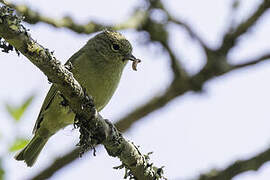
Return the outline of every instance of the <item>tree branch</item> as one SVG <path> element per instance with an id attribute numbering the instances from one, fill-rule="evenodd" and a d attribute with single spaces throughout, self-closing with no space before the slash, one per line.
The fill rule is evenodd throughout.
<path id="1" fill-rule="evenodd" d="M 186 93 L 187 92 L 197 88 L 195 84 L 188 86 L 187 84 L 177 85 L 174 80 L 169 87 L 162 95 L 156 96 L 150 100 L 145 104 L 139 107 L 132 112 L 127 115 L 116 122 L 115 126 L 122 132 L 127 131 L 133 124 L 137 122 L 142 118 L 155 111 L 163 107 L 173 99 Z M 78 149 L 74 149 L 62 157 L 57 159 L 47 168 L 33 178 L 34 179 L 50 178 L 55 172 L 77 159 L 79 151 Z M 252 66 L 264 61 L 270 60 L 270 54 L 266 54 L 245 63 L 235 65 L 231 65 L 231 68 L 228 68 L 226 72 L 220 73 L 219 74 L 222 75 L 234 70 L 237 70 L 248 66 Z M 207 79 L 211 79 L 212 78 L 203 75 L 203 73 L 198 73 L 197 76 L 192 77 L 202 80 L 201 84 L 207 83 Z M 218 71 L 214 69 L 212 69 L 213 73 L 209 72 L 208 74 L 218 74 Z M 177 86 L 183 87 L 181 89 L 177 88 Z M 214 75 L 210 76 L 214 78 Z"/>
<path id="2" fill-rule="evenodd" d="M 257 171 L 262 165 L 268 161 L 270 161 L 270 148 L 269 148 L 264 151 L 249 159 L 245 160 L 239 160 L 230 165 L 226 168 L 222 170 L 213 170 L 210 172 L 206 174 L 202 174 L 198 179 L 199 180 L 227 180 L 231 179 L 236 176 L 244 172 L 252 170 Z"/>
<path id="3" fill-rule="evenodd" d="M 168 43 L 162 43 L 162 45 L 167 52 L 169 56 L 171 63 L 171 69 L 173 72 L 174 78 L 179 80 L 180 81 L 185 81 L 189 78 L 188 75 L 187 71 L 186 71 L 180 63 L 180 59 L 179 61 L 178 59 L 170 47 Z"/>
<path id="4" fill-rule="evenodd" d="M 184 28 L 187 32 L 189 36 L 193 39 L 197 40 L 201 46 L 201 48 L 202 46 L 204 50 L 207 51 L 209 48 L 201 38 L 202 37 L 198 37 L 200 36 L 196 34 L 198 33 L 194 33 L 196 32 L 186 23 L 175 18 L 170 15 L 169 14 L 169 19 L 168 19 L 169 21 L 178 25 Z"/>
<path id="5" fill-rule="evenodd" d="M 234 46 L 239 37 L 246 33 L 262 16 L 270 7 L 270 1 L 268 0 L 263 0 L 263 1 L 251 16 L 248 18 L 234 29 L 234 31 L 233 32 L 231 28 L 228 29 L 228 32 L 225 33 L 222 44 L 219 49 L 219 51 L 221 51 L 225 54 L 227 54 L 230 49 Z"/>
<path id="6" fill-rule="evenodd" d="M 42 22 L 57 28 L 66 28 L 77 33 L 89 34 L 92 33 L 100 31 L 106 29 L 118 30 L 134 28 L 134 29 L 139 28 L 141 24 L 145 21 L 146 15 L 145 11 L 139 11 L 141 10 L 136 11 L 125 21 L 119 24 L 113 25 L 107 25 L 93 21 L 89 21 L 88 23 L 84 24 L 79 24 L 75 22 L 72 18 L 72 17 L 67 16 L 57 20 L 54 18 L 49 17 L 41 14 L 37 11 L 35 11 L 26 5 L 18 5 L 4 0 L 0 0 L 2 3 L 16 10 L 16 11 L 24 16 L 24 21 L 30 24 L 36 24 Z"/>
<path id="7" fill-rule="evenodd" d="M 232 32 L 228 31 L 223 38 L 223 42 L 220 48 L 216 51 L 209 49 L 204 43 L 187 24 L 168 16 L 168 21 L 175 23 L 184 27 L 190 35 L 192 37 L 198 40 L 207 50 L 207 62 L 201 71 L 191 77 L 189 77 L 184 81 L 179 80 L 179 78 L 175 78 L 164 93 L 153 98 L 117 122 L 116 125 L 121 131 L 125 131 L 141 118 L 163 107 L 173 99 L 190 91 L 200 91 L 206 82 L 211 79 L 222 75 L 234 70 L 241 69 L 239 68 L 250 66 L 269 59 L 268 55 L 262 56 L 247 63 L 239 64 L 235 65 L 229 64 L 226 58 L 229 50 L 234 46 L 237 39 L 242 35 L 248 31 L 248 29 L 254 25 L 262 14 L 268 9 L 269 3 L 265 0 L 264 1 L 255 12 L 254 14 L 249 17 L 246 21 L 241 24 Z M 127 21 L 112 28 L 116 29 L 135 28 L 138 30 L 144 30 L 149 33 L 152 41 L 158 41 L 166 50 L 170 57 L 172 70 L 174 73 L 175 77 L 181 72 L 179 61 L 173 53 L 171 49 L 167 44 L 167 38 L 166 23 L 162 24 L 151 20 L 148 11 L 136 11 L 134 14 L 138 13 L 138 18 L 134 15 Z M 53 173 L 66 165 L 76 159 L 77 150 L 73 150 L 72 152 L 62 158 L 58 158 L 49 169 L 51 174 L 43 177 L 50 177 Z M 160 8 L 164 11 L 164 8 L 160 1 L 156 0 L 151 0 L 151 8 Z M 84 29 L 81 33 L 87 33 Z M 64 27 L 71 29 L 67 26 L 61 26 Z M 70 30 L 76 31 L 75 28 Z M 46 174 L 46 170 L 42 173 Z"/>
<path id="8" fill-rule="evenodd" d="M 142 105 L 116 122 L 115 125 L 119 131 L 124 132 L 131 128 L 133 124 L 137 122 L 144 117 L 157 110 L 163 107 L 173 99 L 186 93 L 186 92 L 193 91 L 198 89 L 198 85 L 194 83 L 195 79 L 200 80 L 200 90 L 203 85 L 209 80 L 215 76 L 214 74 L 218 74 L 218 70 L 212 68 L 212 72 L 208 72 L 208 74 L 212 74 L 211 76 L 206 76 L 202 73 L 199 73 L 193 76 L 189 81 L 190 85 L 186 84 L 178 85 L 180 82 L 173 81 L 169 87 L 162 95 L 158 95 L 151 99 L 146 103 Z M 78 149 L 74 149 L 68 153 L 60 158 L 59 158 L 34 178 L 35 179 L 40 179 L 41 177 L 48 178 L 52 176 L 56 172 L 60 169 L 64 167 L 78 158 L 78 153 L 79 153 Z M 240 69 L 248 66 L 252 66 L 264 61 L 270 60 L 270 54 L 265 54 L 253 60 L 251 60 L 247 63 L 240 64 L 236 65 L 231 65 L 231 68 L 228 68 L 226 72 L 220 73 L 219 77 L 220 76 L 228 73 L 231 71 Z M 179 89 L 178 87 L 179 86 L 183 89 Z M 264 161 L 267 162 L 268 160 Z M 218 178 L 215 179 L 219 180 Z"/>
<path id="9" fill-rule="evenodd" d="M 232 70 L 233 70 L 246 67 L 249 66 L 254 65 L 259 63 L 270 59 L 270 53 L 265 53 L 267 54 L 261 55 L 261 56 L 251 60 L 248 60 L 247 62 L 234 65 L 232 64 L 231 66 Z"/>
<path id="10" fill-rule="evenodd" d="M 71 72 L 68 71 L 49 51 L 50 50 L 44 48 L 31 38 L 30 34 L 26 30 L 21 24 L 21 19 L 14 15 L 12 10 L 5 6 L 0 8 L 0 36 L 4 38 L 7 42 L 17 49 L 42 71 L 47 76 L 50 81 L 54 83 L 68 101 L 70 107 L 77 116 L 79 123 L 75 123 L 79 126 L 81 134 L 80 139 L 80 143 L 83 147 L 86 145 L 94 145 L 100 143 L 104 145 L 109 155 L 114 157 L 118 157 L 122 162 L 124 167 L 128 169 L 129 176 L 134 178 L 146 180 L 162 179 L 161 168 L 157 168 L 150 164 L 147 156 L 141 154 L 136 146 L 132 143 L 124 138 L 115 127 L 114 125 L 107 120 L 102 118 L 97 112 L 94 106 L 92 98 L 85 93 L 79 83 L 74 78 Z M 86 129 L 86 132 L 92 132 L 86 137 L 84 137 L 83 130 Z M 87 138 L 92 139 L 89 143 Z M 81 137 L 85 138 L 87 139 L 82 139 Z"/>
<path id="11" fill-rule="evenodd" d="M 55 159 L 53 163 L 45 169 L 43 170 L 39 173 L 38 174 L 31 178 L 31 180 L 35 180 L 48 179 L 56 172 L 68 164 L 69 164 L 75 160 L 78 159 L 80 151 L 79 148 L 76 148 L 71 151 L 63 156 Z"/>
<path id="12" fill-rule="evenodd" d="M 269 60 L 269 55 L 264 55 L 254 60 L 252 60 L 247 63 L 239 64 L 235 65 L 227 63 L 226 57 L 228 52 L 224 51 L 216 51 L 209 49 L 207 51 L 207 64 L 205 64 L 201 71 L 184 81 L 180 81 L 178 78 L 174 78 L 174 79 L 170 85 L 164 93 L 157 95 L 119 120 L 115 124 L 118 129 L 122 132 L 124 132 L 130 128 L 133 124 L 137 122 L 142 118 L 159 109 L 163 107 L 167 104 L 172 100 L 190 91 L 200 91 L 203 87 L 206 82 L 211 79 L 228 73 L 234 70 L 240 69 L 244 67 L 256 65 L 258 63 L 263 61 Z M 76 150 L 72 150 L 72 151 L 63 157 L 63 159 L 58 159 L 57 161 L 62 163 L 60 168 L 55 161 L 51 166 L 47 168 L 50 169 L 52 173 L 48 176 L 49 178 L 52 174 L 74 160 L 70 161 L 66 165 L 64 160 L 64 159 L 70 156 L 74 156 L 76 154 Z M 168 41 L 160 36 L 155 36 L 155 33 L 152 32 L 155 27 L 163 27 L 158 24 L 153 26 L 149 26 L 150 30 L 148 30 L 148 27 L 142 26 L 143 30 L 147 31 L 152 36 L 152 40 L 160 42 L 163 47 L 162 42 L 165 42 L 166 45 Z M 179 65 L 175 66 L 173 64 L 175 62 L 179 63 L 169 46 L 166 46 L 165 45 L 167 51 L 171 59 L 172 65 L 172 71 L 174 71 L 174 75 L 178 74 L 179 69 L 177 69 Z M 146 25 L 150 22 L 147 19 L 147 23 L 144 24 Z M 46 174 L 45 171 L 40 174 Z M 155 23 L 154 21 L 149 24 Z M 165 37 L 166 33 L 163 33 Z"/>

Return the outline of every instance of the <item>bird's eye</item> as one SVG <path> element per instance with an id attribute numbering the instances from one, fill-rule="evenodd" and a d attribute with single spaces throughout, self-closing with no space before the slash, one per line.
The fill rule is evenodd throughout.
<path id="1" fill-rule="evenodd" d="M 119 52 L 120 46 L 117 44 L 112 44 L 111 49 L 112 47 L 112 50 L 117 52 L 118 50 Z"/>

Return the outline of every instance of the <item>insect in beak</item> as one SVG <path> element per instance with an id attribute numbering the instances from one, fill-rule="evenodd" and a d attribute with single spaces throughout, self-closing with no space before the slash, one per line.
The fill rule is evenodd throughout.
<path id="1" fill-rule="evenodd" d="M 136 58 L 136 57 L 131 54 L 130 54 L 126 56 L 123 61 L 125 60 L 129 60 L 134 62 L 132 64 L 132 69 L 135 71 L 137 71 L 137 64 L 141 62 L 141 60 Z"/>

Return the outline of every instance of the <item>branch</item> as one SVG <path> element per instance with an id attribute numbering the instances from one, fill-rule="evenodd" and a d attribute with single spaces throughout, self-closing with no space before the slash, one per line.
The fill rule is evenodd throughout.
<path id="1" fill-rule="evenodd" d="M 145 11 L 141 10 L 136 10 L 133 15 L 129 17 L 127 21 L 113 26 L 111 25 L 106 25 L 98 23 L 91 21 L 84 25 L 76 24 L 74 20 L 70 17 L 65 17 L 59 20 L 56 20 L 52 18 L 41 15 L 39 12 L 33 10 L 25 5 L 17 5 L 13 3 L 4 0 L 0 0 L 4 4 L 14 9 L 25 17 L 24 21 L 25 21 L 31 24 L 35 24 L 41 22 L 46 23 L 55 27 L 62 27 L 67 28 L 75 32 L 88 34 L 102 30 L 106 28 L 115 30 L 130 29 L 130 28 L 134 29 L 138 29 L 142 28 L 149 32 L 152 38 L 161 42 L 163 46 L 169 54 L 171 61 L 171 66 L 175 76 L 180 76 L 182 77 L 187 75 L 186 71 L 182 67 L 181 69 L 180 62 L 176 58 L 172 51 L 168 46 L 167 39 L 167 32 L 163 26 L 163 24 L 159 24 L 153 21 L 149 18 L 149 14 Z M 173 18 L 163 6 L 161 5 L 162 10 L 167 14 L 169 18 L 168 20 L 179 24 L 185 28 L 192 37 L 198 39 L 204 48 L 204 49 L 208 49 L 204 43 L 200 39 L 191 29 L 187 24 L 181 23 Z M 155 29 L 151 27 L 154 25 L 159 32 L 151 31 L 150 29 Z M 156 7 L 152 4 L 151 9 Z M 160 32 L 162 32 L 162 37 Z M 161 38 L 163 38 L 162 43 Z"/>
<path id="2" fill-rule="evenodd" d="M 206 64 L 201 71 L 191 77 L 185 81 L 179 81 L 176 77 L 172 82 L 165 92 L 160 95 L 157 95 L 119 120 L 116 122 L 115 126 L 122 132 L 126 131 L 133 126 L 132 125 L 151 113 L 158 110 L 163 107 L 167 105 L 170 101 L 188 92 L 193 91 L 200 91 L 203 87 L 206 82 L 216 77 L 221 76 L 230 72 L 234 70 L 238 70 L 245 67 L 249 67 L 257 64 L 263 61 L 270 60 L 270 53 L 266 54 L 242 64 L 229 64 L 224 60 L 224 56 L 219 54 L 214 51 L 210 50 L 208 56 L 208 62 L 213 62 L 213 64 L 211 65 Z M 47 168 L 35 177 L 43 177 L 48 178 L 52 176 L 55 172 L 77 159 L 76 154 L 77 156 L 78 150 L 76 149 L 60 158 L 59 158 Z M 70 161 L 66 161 L 67 158 Z"/>
<path id="3" fill-rule="evenodd" d="M 168 42 L 166 43 L 162 43 L 162 45 L 167 52 L 169 56 L 171 63 L 171 70 L 173 71 L 174 75 L 174 79 L 176 79 L 180 81 L 186 81 L 188 78 L 188 74 L 187 72 L 180 63 L 180 59 L 179 61 L 178 59 L 170 47 L 168 43 Z"/>
<path id="4" fill-rule="evenodd" d="M 128 130 L 133 124 L 137 122 L 143 117 L 161 108 L 171 101 L 171 100 L 180 95 L 181 95 L 186 92 L 184 89 L 182 91 L 178 91 L 174 88 L 174 84 L 171 84 L 171 85 L 163 95 L 157 96 L 152 99 L 147 103 L 141 106 L 123 118 L 117 121 L 115 125 L 120 132 L 124 132 Z M 57 159 L 50 165 L 41 172 L 32 178 L 33 180 L 38 179 L 46 179 L 51 177 L 56 172 L 62 168 L 76 160 L 78 158 L 78 154 L 79 152 L 77 148 L 72 150 L 71 151 L 60 158 Z"/>
<path id="5" fill-rule="evenodd" d="M 189 91 L 191 91 L 198 88 L 197 85 L 192 83 L 196 76 L 190 79 L 190 85 L 185 84 L 179 85 L 178 86 L 179 82 L 173 81 L 169 87 L 162 95 L 156 96 L 148 101 L 148 102 L 142 105 L 116 122 L 115 126 L 122 132 L 126 131 L 133 126 L 132 125 L 151 113 L 163 107 L 173 99 L 184 94 Z M 77 148 L 73 150 L 55 161 L 33 179 L 37 179 L 48 178 L 52 176 L 56 172 L 70 163 L 74 161 L 78 158 L 78 154 L 79 152 Z M 232 68 L 227 70 L 226 72 L 219 74 L 221 75 L 225 74 L 233 70 L 236 70 L 244 67 L 256 65 L 256 64 L 265 60 L 270 60 L 270 54 L 266 54 L 254 60 L 249 61 L 249 63 L 245 63 L 236 65 L 232 65 Z M 212 75 L 206 79 L 202 73 L 197 73 L 197 79 L 202 79 L 201 86 L 209 80 L 216 76 Z M 210 72 L 208 74 L 216 74 Z M 180 86 L 182 89 L 176 87 Z M 215 72 L 215 69 L 211 70 Z"/>
<path id="6" fill-rule="evenodd" d="M 94 141 L 94 145 L 100 143 L 104 145 L 109 155 L 114 157 L 118 157 L 123 163 L 123 167 L 127 168 L 130 176 L 139 179 L 145 179 L 149 180 L 162 178 L 162 169 L 154 167 L 149 161 L 148 157 L 146 155 L 142 155 L 136 146 L 132 143 L 124 138 L 115 127 L 115 126 L 108 121 L 100 116 L 94 106 L 92 98 L 85 93 L 79 83 L 74 78 L 71 72 L 68 71 L 49 51 L 50 50 L 44 48 L 31 38 L 30 34 L 26 30 L 21 24 L 21 19 L 14 15 L 12 10 L 5 6 L 0 8 L 0 36 L 2 37 L 25 56 L 45 74 L 51 82 L 53 82 L 68 101 L 71 108 L 78 118 L 79 123 L 76 124 L 80 127 L 81 137 L 84 137 L 85 139 L 80 138 L 80 142 L 83 147 L 91 142 L 90 146 Z M 91 132 L 91 135 L 87 133 L 87 137 L 82 133 L 85 128 L 87 132 Z M 91 138 L 90 142 L 86 141 L 86 138 Z"/>
<path id="7" fill-rule="evenodd" d="M 236 27 L 234 31 L 230 31 L 233 29 L 229 28 L 227 33 L 225 33 L 221 47 L 220 46 L 219 51 L 221 51 L 225 54 L 227 54 L 230 49 L 234 46 L 239 37 L 246 33 L 262 16 L 270 7 L 270 1 L 268 0 L 263 0 L 263 1 L 260 5 L 255 11 L 252 15 L 239 25 Z"/>
<path id="8" fill-rule="evenodd" d="M 268 148 L 268 149 L 263 152 L 262 152 L 251 158 L 246 160 L 240 160 L 236 161 L 223 170 L 214 170 L 206 174 L 202 174 L 198 179 L 199 180 L 226 180 L 231 179 L 236 176 L 244 172 L 252 170 L 256 171 L 265 163 L 269 161 L 270 161 L 270 148 Z"/>
<path id="9" fill-rule="evenodd" d="M 207 62 L 208 62 L 202 69 L 200 72 L 195 75 L 191 77 L 190 82 L 192 84 L 191 87 L 195 88 L 194 90 L 199 89 L 197 90 L 201 90 L 206 81 L 207 81 L 215 77 L 221 76 L 235 70 L 239 70 L 239 69 L 256 65 L 261 62 L 270 60 L 270 54 L 268 53 L 267 53 L 256 58 L 251 60 L 248 60 L 248 62 L 237 64 L 229 64 L 227 59 L 223 59 L 225 58 L 221 55 L 218 55 L 213 52 L 210 51 L 211 53 L 208 58 Z"/>
<path id="10" fill-rule="evenodd" d="M 57 20 L 54 18 L 50 18 L 52 17 L 45 16 L 25 5 L 17 5 L 13 3 L 5 1 L 6 0 L 0 0 L 0 2 L 16 10 L 16 11 L 24 16 L 24 21 L 30 24 L 36 24 L 42 22 L 57 28 L 66 28 L 77 33 L 89 34 L 92 33 L 107 29 L 117 30 L 128 29 L 135 28 L 133 29 L 139 28 L 141 24 L 143 24 L 144 21 L 146 17 L 146 13 L 143 11 L 136 11 L 124 22 L 119 24 L 113 25 L 107 25 L 93 21 L 89 21 L 88 23 L 84 24 L 79 24 L 74 21 L 71 17 L 67 16 Z"/>
<path id="11" fill-rule="evenodd" d="M 198 37 L 200 36 L 196 34 L 198 33 L 194 33 L 196 32 L 186 23 L 182 21 L 178 20 L 170 15 L 168 13 L 169 18 L 168 20 L 184 28 L 187 32 L 189 36 L 193 39 L 197 40 L 201 46 L 202 48 L 203 46 L 203 48 L 206 52 L 209 48 L 201 38 L 202 37 Z"/>
<path id="12" fill-rule="evenodd" d="M 142 30 L 147 32 L 149 35 L 149 40 L 152 42 L 158 42 L 167 52 L 168 53 L 171 64 L 171 69 L 173 73 L 174 77 L 174 78 L 179 80 L 184 81 L 188 78 L 188 74 L 186 70 L 183 67 L 180 61 L 176 56 L 170 47 L 168 39 L 169 35 L 167 28 L 167 23 L 169 22 L 158 22 L 154 20 L 151 16 L 145 16 L 147 17 L 144 22 L 138 30 Z M 148 14 L 151 14 L 151 10 L 158 7 L 167 14 L 168 14 L 166 10 L 164 8 L 160 1 L 158 1 L 158 6 L 153 2 L 152 3 L 149 7 L 147 11 L 148 11 Z"/>
<path id="13" fill-rule="evenodd" d="M 137 122 L 144 117 L 153 112 L 163 107 L 173 99 L 197 88 L 197 84 L 190 85 L 184 84 L 180 85 L 176 85 L 176 81 L 173 81 L 169 87 L 162 95 L 156 96 L 147 102 L 146 104 L 142 105 L 124 117 L 117 121 L 115 125 L 119 131 L 124 132 L 128 130 L 133 124 Z M 47 168 L 33 178 L 36 179 L 49 178 L 56 172 L 70 163 L 76 160 L 78 156 L 79 151 L 78 149 L 74 149 L 62 157 L 57 159 Z M 227 69 L 227 71 L 219 74 L 221 75 L 225 74 L 231 71 L 240 69 L 245 67 L 252 66 L 264 61 L 270 60 L 270 54 L 266 54 L 245 63 L 235 65 L 231 65 L 231 68 Z M 202 85 L 207 82 L 207 79 L 211 79 L 214 75 L 208 78 L 201 73 L 199 73 L 197 79 L 200 79 L 204 82 L 201 82 Z M 177 86 L 183 87 L 181 89 L 177 88 Z M 216 74 L 210 72 L 207 74 Z M 196 75 L 192 78 L 195 79 Z M 214 72 L 214 69 L 211 70 Z M 192 79 L 189 81 L 192 82 Z"/>
<path id="14" fill-rule="evenodd" d="M 175 81 L 173 81 L 167 90 L 161 95 L 156 96 L 151 99 L 146 103 L 142 105 L 124 117 L 117 121 L 115 125 L 118 127 L 120 131 L 124 131 L 127 129 L 128 129 L 135 123 L 142 118 L 159 109 L 163 107 L 168 104 L 171 100 L 181 95 L 185 94 L 188 90 L 186 84 L 183 84 L 183 86 L 181 86 L 181 89 L 177 89 L 175 86 Z"/>
<path id="15" fill-rule="evenodd" d="M 79 148 L 76 148 L 71 151 L 63 156 L 55 159 L 53 163 L 45 169 L 43 170 L 38 174 L 31 178 L 31 180 L 35 180 L 48 179 L 56 172 L 60 169 L 69 164 L 75 160 L 78 159 L 80 152 Z"/>
<path id="16" fill-rule="evenodd" d="M 125 131 L 129 128 L 140 119 L 157 110 L 163 107 L 173 99 L 186 93 L 190 91 L 194 91 L 201 90 L 203 85 L 208 81 L 216 77 L 221 76 L 230 72 L 234 70 L 238 70 L 242 68 L 247 67 L 253 66 L 261 62 L 266 61 L 270 61 L 270 54 L 266 52 L 266 54 L 249 61 L 245 63 L 234 65 L 228 65 L 230 64 L 225 65 L 225 68 L 210 68 L 203 72 L 203 71 L 200 72 L 191 77 L 188 82 L 178 81 L 176 78 L 162 95 L 156 96 L 151 99 L 146 103 L 142 105 L 121 119 L 117 121 L 115 125 L 117 126 L 120 131 Z M 219 66 L 223 67 L 223 62 L 217 59 L 217 62 L 220 62 Z"/>
<path id="17" fill-rule="evenodd" d="M 235 69 L 243 68 L 249 66 L 254 65 L 267 60 L 270 60 L 270 53 L 266 53 L 265 55 L 261 55 L 261 56 L 251 60 L 248 60 L 247 62 L 239 64 L 233 65 L 231 65 L 232 70 L 237 70 Z"/>
<path id="18" fill-rule="evenodd" d="M 243 66 L 243 64 L 233 65 L 228 64 L 224 59 L 227 55 L 227 51 L 217 51 L 209 50 L 207 57 L 208 61 L 212 65 L 206 64 L 200 72 L 189 78 L 185 81 L 180 81 L 176 77 L 171 84 L 167 89 L 162 95 L 158 95 L 129 114 L 125 117 L 119 120 L 116 125 L 121 131 L 125 131 L 141 118 L 146 116 L 151 113 L 163 107 L 173 99 L 186 93 L 190 91 L 196 91 L 201 90 L 204 84 L 209 80 L 215 77 L 220 76 L 229 72 L 236 69 L 247 66 L 255 65 L 257 63 L 249 63 Z M 161 24 L 153 21 L 149 21 L 148 13 L 144 11 L 137 11 L 140 16 L 142 20 L 138 21 L 134 17 L 134 23 L 130 23 L 131 21 L 126 21 L 129 23 L 123 23 L 123 26 L 116 26 L 118 29 L 131 27 L 132 28 L 136 28 L 139 30 L 146 30 L 152 36 L 151 40 L 160 42 L 162 45 L 162 41 L 167 43 L 167 32 L 162 30 L 164 30 L 167 23 Z M 45 177 L 50 177 L 53 173 L 66 165 L 76 159 L 77 150 L 74 150 L 70 153 L 60 158 L 49 168 L 51 174 Z M 179 61 L 176 59 L 169 46 L 168 47 L 167 51 L 171 59 L 172 65 L 172 70 L 176 73 L 179 69 L 176 68 Z M 186 24 L 179 21 L 174 19 L 174 20 L 170 17 L 169 20 L 179 25 Z M 190 27 L 191 33 L 190 35 L 196 38 L 196 34 L 192 35 L 192 30 Z M 153 29 L 162 31 L 163 32 L 157 31 L 153 33 Z M 188 28 L 190 26 L 187 26 L 187 31 L 189 31 Z M 148 30 L 144 27 L 148 26 Z M 234 68 L 231 66 L 239 66 Z M 57 166 L 61 163 L 61 167 Z M 65 161 L 66 158 L 69 161 Z M 252 23 L 254 24 L 257 20 Z"/>

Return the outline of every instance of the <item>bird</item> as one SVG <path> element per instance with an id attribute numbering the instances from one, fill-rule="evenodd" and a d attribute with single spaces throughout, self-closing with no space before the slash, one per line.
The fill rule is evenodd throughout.
<path id="1" fill-rule="evenodd" d="M 86 93 L 92 96 L 94 101 L 95 106 L 98 112 L 102 110 L 107 105 L 118 86 L 124 68 L 129 60 L 133 61 L 132 68 L 137 71 L 136 66 L 140 61 L 132 55 L 132 45 L 122 34 L 116 31 L 108 30 L 104 30 L 92 38 L 78 51 L 70 57 L 66 63 L 66 65 L 71 65 L 70 70 L 75 78 L 86 91 Z M 19 161 L 24 161 L 28 167 L 33 166 L 43 148 L 51 136 L 52 136 L 61 129 L 69 125 L 74 123 L 75 114 L 68 105 L 63 105 L 63 97 L 54 84 L 53 84 L 47 94 L 44 101 L 34 127 L 33 132 L 34 136 L 24 148 L 16 154 L 14 158 Z"/>

